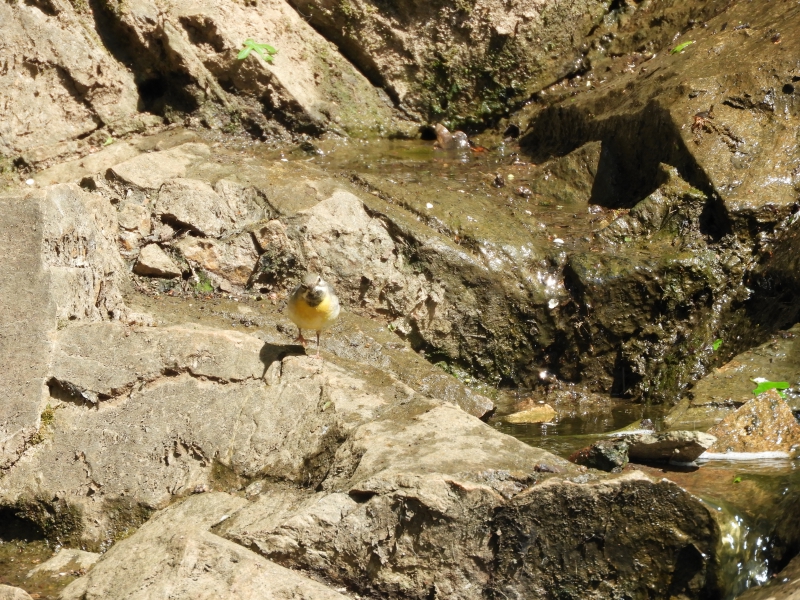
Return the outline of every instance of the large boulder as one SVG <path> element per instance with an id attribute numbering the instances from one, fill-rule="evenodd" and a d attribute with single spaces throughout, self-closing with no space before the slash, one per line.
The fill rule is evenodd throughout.
<path id="1" fill-rule="evenodd" d="M 129 131 L 138 114 L 139 93 L 135 84 L 134 75 L 112 56 L 87 24 L 87 18 L 66 2 L 44 2 L 30 4 L 4 3 L 0 8 L 0 20 L 3 24 L 4 68 L 0 77 L 0 99 L 6 116 L 0 125 L 0 156 L 11 157 L 23 155 L 25 161 L 32 164 L 75 153 L 84 145 L 78 138 L 86 138 L 104 127 L 108 131 Z M 100 140 L 93 140 L 96 145 L 109 137 L 107 132 Z"/>
<path id="2" fill-rule="evenodd" d="M 86 598 L 105 598 L 109 599 L 170 597 L 179 600 L 213 599 L 248 600 L 343 600 L 347 597 L 322 584 L 267 560 L 257 554 L 212 533 L 210 529 L 246 503 L 243 498 L 216 492 L 192 497 L 159 513 L 129 538 L 114 546 L 88 574 L 69 585 L 61 594 L 61 600 L 82 600 Z"/>
<path id="3" fill-rule="evenodd" d="M 149 0 L 130 2 L 112 2 L 95 6 L 98 18 L 105 20 L 110 33 L 126 41 L 134 69 L 143 75 L 144 87 L 153 93 L 148 99 L 154 110 L 194 110 L 210 100 L 229 111 L 238 109 L 251 130 L 273 131 L 263 113 L 265 109 L 294 130 L 319 133 L 329 129 L 350 134 L 374 134 L 396 130 L 390 101 L 344 58 L 294 10 L 282 0 L 244 5 L 232 2 L 179 2 L 164 10 Z M 237 57 L 246 39 L 275 47 L 279 51 L 272 62 L 267 62 L 256 51 L 240 61 Z M 209 124 L 218 126 L 226 124 L 210 115 L 205 118 Z"/>
<path id="4" fill-rule="evenodd" d="M 338 452 L 322 492 L 288 495 L 282 490 L 264 489 L 254 503 L 242 509 L 219 527 L 220 533 L 286 565 L 321 572 L 327 577 L 383 597 L 396 598 L 481 598 L 495 590 L 509 597 L 543 595 L 546 588 L 568 585 L 576 596 L 598 598 L 617 593 L 638 594 L 650 586 L 669 587 L 691 595 L 715 591 L 714 565 L 701 557 L 714 549 L 707 541 L 717 537 L 718 527 L 710 510 L 667 480 L 656 484 L 637 472 L 604 482 L 538 450 L 523 446 L 448 408 L 413 401 L 389 410 L 379 419 L 356 430 Z M 597 547 L 615 547 L 615 552 L 586 551 L 586 535 L 592 535 Z M 637 569 L 628 559 L 633 547 L 650 569 Z M 630 575 L 619 580 L 606 575 L 621 569 Z M 659 517 L 650 519 L 654 505 Z M 565 562 L 576 569 L 563 570 Z"/>

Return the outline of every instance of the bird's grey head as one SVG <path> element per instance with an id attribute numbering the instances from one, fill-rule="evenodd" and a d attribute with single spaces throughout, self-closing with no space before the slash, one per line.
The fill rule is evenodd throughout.
<path id="1" fill-rule="evenodd" d="M 320 275 L 309 273 L 304 276 L 301 285 L 305 290 L 311 290 L 315 289 L 319 285 L 324 283 Z"/>

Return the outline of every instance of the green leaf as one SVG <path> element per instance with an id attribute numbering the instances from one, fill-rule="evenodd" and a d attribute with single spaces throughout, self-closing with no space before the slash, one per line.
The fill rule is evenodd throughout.
<path id="1" fill-rule="evenodd" d="M 272 56 L 264 52 L 260 47 L 256 47 L 255 50 L 265 61 L 272 63 L 274 62 L 274 60 Z"/>
<path id="2" fill-rule="evenodd" d="M 713 343 L 712 348 L 715 353 L 721 346 L 723 342 L 723 340 L 718 338 Z"/>
<path id="3" fill-rule="evenodd" d="M 110 145 L 114 143 L 114 139 L 112 137 L 108 137 L 103 143 L 103 144 L 101 145 L 106 146 Z"/>
<path id="4" fill-rule="evenodd" d="M 757 396 L 769 390 L 774 389 L 778 390 L 778 392 L 784 399 L 786 396 L 781 390 L 789 389 L 790 385 L 788 382 L 782 382 L 762 381 L 750 380 L 757 384 L 757 387 L 753 390 L 753 394 Z"/>
<path id="5" fill-rule="evenodd" d="M 676 54 L 680 53 L 687 48 L 687 47 L 696 42 L 693 40 L 691 41 L 683 42 L 671 50 L 671 54 Z"/>
<path id="6" fill-rule="evenodd" d="M 632 238 L 629 236 L 625 236 L 624 238 L 624 242 L 628 243 L 632 242 Z"/>
<path id="7" fill-rule="evenodd" d="M 742 480 L 741 476 L 735 476 L 733 480 L 733 483 L 736 484 L 740 483 Z"/>
<path id="8" fill-rule="evenodd" d="M 266 61 L 272 63 L 274 62 L 272 56 L 278 53 L 278 50 L 269 44 L 263 44 L 255 42 L 252 38 L 249 38 L 243 42 L 243 48 L 236 57 L 240 60 L 243 60 L 248 57 L 253 50 Z"/>

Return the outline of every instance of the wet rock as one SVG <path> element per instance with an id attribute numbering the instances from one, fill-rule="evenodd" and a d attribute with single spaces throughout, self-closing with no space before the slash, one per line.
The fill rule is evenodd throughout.
<path id="1" fill-rule="evenodd" d="M 536 405 L 531 407 L 508 415 L 503 418 L 510 423 L 541 423 L 550 421 L 556 415 L 556 411 L 548 404 Z"/>
<path id="2" fill-rule="evenodd" d="M 791 387 L 787 392 L 787 401 L 792 410 L 800 410 L 800 403 L 796 389 L 800 389 L 798 370 L 800 363 L 800 324 L 789 329 L 772 335 L 768 341 L 738 354 L 721 366 L 712 371 L 693 386 L 690 394 L 669 412 L 665 419 L 666 426 L 673 428 L 707 429 L 717 423 L 753 398 L 752 391 L 757 385 L 751 380 L 759 376 L 771 381 L 787 381 Z"/>
<path id="3" fill-rule="evenodd" d="M 42 563 L 28 572 L 27 578 L 33 578 L 38 576 L 47 575 L 54 576 L 62 572 L 70 572 L 75 571 L 84 572 L 91 568 L 100 558 L 102 554 L 84 551 L 79 549 L 61 548 L 53 557 Z"/>
<path id="4" fill-rule="evenodd" d="M 629 445 L 628 454 L 631 461 L 651 462 L 668 461 L 679 463 L 691 463 L 715 443 L 716 438 L 706 433 L 694 431 L 672 431 L 661 433 L 625 435 Z"/>
<path id="5" fill-rule="evenodd" d="M 187 260 L 207 271 L 224 278 L 236 285 L 241 286 L 247 285 L 253 273 L 259 258 L 252 237 L 249 233 L 244 233 L 225 240 L 218 240 L 193 237 L 185 237 L 174 245 L 179 250 Z"/>
<path id="6" fill-rule="evenodd" d="M 133 270 L 140 275 L 164 277 L 174 278 L 181 275 L 181 270 L 169 256 L 156 244 L 149 244 L 140 250 L 140 252 Z"/>
<path id="7" fill-rule="evenodd" d="M 264 559 L 251 551 L 211 533 L 208 529 L 227 518 L 248 502 L 244 499 L 217 492 L 192 497 L 157 514 L 134 534 L 111 548 L 87 575 L 73 582 L 62 593 L 61 600 L 77 600 L 88 597 L 120 599 L 142 594 L 148 597 L 161 597 L 167 594 L 173 598 L 187 600 L 200 598 L 243 599 L 262 598 L 316 600 L 335 600 L 346 598 L 330 588 Z"/>
<path id="8" fill-rule="evenodd" d="M 601 440 L 573 454 L 568 460 L 576 463 L 606 471 L 618 471 L 630 461 L 647 463 L 654 462 L 691 463 L 712 446 L 716 439 L 711 435 L 705 433 L 692 431 L 674 431 L 659 433 L 616 433 L 612 439 Z"/>
<path id="9" fill-rule="evenodd" d="M 691 228 L 690 224 L 698 224 L 707 199 L 703 193 L 685 183 L 675 168 L 662 164 L 660 175 L 666 182 L 646 198 L 637 203 L 628 213 L 615 219 L 612 223 L 598 232 L 598 236 L 620 242 L 635 237 L 652 237 L 655 233 L 672 237 L 686 235 L 692 235 L 696 228 Z"/>
<path id="10" fill-rule="evenodd" d="M 782 570 L 773 575 L 771 580 L 764 585 L 751 588 L 739 595 L 737 595 L 735 600 L 797 600 L 800 596 L 800 557 L 796 557 L 790 561 Z"/>
<path id="11" fill-rule="evenodd" d="M 0 584 L 0 600 L 32 600 L 32 597 L 25 591 L 23 589 L 11 586 Z"/>
<path id="12" fill-rule="evenodd" d="M 619 439 L 601 440 L 586 448 L 580 450 L 572 454 L 568 459 L 576 464 L 609 472 L 619 472 L 628 462 L 628 440 L 624 438 Z"/>
<path id="13" fill-rule="evenodd" d="M 446 150 L 468 149 L 470 147 L 467 135 L 461 131 L 456 131 L 452 133 L 440 123 L 435 126 L 436 139 L 437 137 L 436 143 L 439 148 Z"/>
<path id="14" fill-rule="evenodd" d="M 712 453 L 743 452 L 780 452 L 792 454 L 800 447 L 800 428 L 790 408 L 776 390 L 769 390 L 750 400 L 710 429 L 709 433 L 717 437 L 717 441 L 708 450 Z"/>

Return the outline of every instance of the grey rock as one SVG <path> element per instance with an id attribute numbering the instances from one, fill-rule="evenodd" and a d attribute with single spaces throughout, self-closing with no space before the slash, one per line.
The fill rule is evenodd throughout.
<path id="1" fill-rule="evenodd" d="M 80 319 L 97 320 L 126 317 L 126 309 L 122 300 L 121 289 L 125 267 L 116 244 L 118 233 L 116 211 L 103 196 L 87 193 L 75 184 L 55 185 L 37 195 L 43 221 L 43 259 L 49 271 L 51 294 L 56 305 L 56 317 L 60 319 Z"/>
<path id="2" fill-rule="evenodd" d="M 628 462 L 628 453 L 629 445 L 627 439 L 614 439 L 610 440 L 601 440 L 586 448 L 580 450 L 572 454 L 568 459 L 577 464 L 609 472 L 619 472 Z"/>
<path id="3" fill-rule="evenodd" d="M 646 433 L 623 436 L 629 445 L 628 452 L 629 458 L 633 461 L 655 462 L 662 461 L 667 461 L 687 463 L 692 462 L 713 445 L 716 440 L 714 436 L 703 432 L 693 431 L 670 431 L 659 433 Z"/>
<path id="4" fill-rule="evenodd" d="M 393 97 L 398 99 L 402 107 L 426 120 L 442 114 L 453 115 L 480 114 L 479 104 L 502 89 L 512 89 L 524 97 L 563 77 L 581 63 L 579 47 L 586 34 L 601 21 L 607 5 L 601 3 L 556 1 L 539 4 L 522 4 L 510 6 L 496 0 L 482 0 L 462 6 L 445 4 L 430 5 L 422 4 L 405 5 L 386 10 L 367 0 L 354 0 L 345 5 L 332 5 L 321 11 L 309 0 L 296 0 L 292 3 L 303 15 L 308 15 L 311 25 L 348 53 L 363 72 L 379 74 Z M 492 43 L 502 44 L 505 62 L 503 68 L 498 68 L 495 55 L 490 49 Z M 437 83 L 444 74 L 447 82 L 457 82 L 459 91 L 454 95 L 449 83 Z M 444 51 L 448 53 L 445 65 L 434 67 Z"/>
<path id="5" fill-rule="evenodd" d="M 56 307 L 50 294 L 48 270 L 42 256 L 44 225 L 37 194 L 32 197 L 18 197 L 0 198 L 0 209 L 4 217 L 0 220 L 0 252 L 4 258 L 0 264 L 0 361 L 5 367 L 5 385 L 8 396 L 0 405 L 0 468 L 7 469 L 16 461 L 39 426 L 39 414 L 44 407 L 46 396 L 46 382 L 50 347 L 46 340 L 55 328 Z"/>
<path id="6" fill-rule="evenodd" d="M 243 5 L 205 1 L 179 4 L 161 11 L 150 0 L 136 0 L 115 16 L 143 50 L 142 62 L 158 62 L 167 71 L 181 70 L 204 93 L 203 97 L 219 103 L 227 110 L 241 106 L 244 114 L 266 129 L 268 125 L 261 112 L 266 108 L 281 115 L 281 121 L 299 129 L 322 131 L 328 129 L 355 134 L 371 134 L 393 127 L 391 102 L 385 102 L 377 89 L 321 36 L 287 3 Z M 280 50 L 273 63 L 267 63 L 254 52 L 243 61 L 236 58 L 246 38 L 269 43 Z M 227 93 L 219 83 L 223 81 L 241 97 Z M 165 54 L 153 41 L 158 38 L 168 50 Z"/>
<path id="7" fill-rule="evenodd" d="M 230 212 L 225 203 L 209 184 L 193 179 L 174 178 L 166 181 L 159 191 L 158 198 L 154 210 L 155 214 L 167 223 L 195 231 L 205 236 L 218 237 L 224 234 L 230 226 L 232 220 Z"/>
<path id="8" fill-rule="evenodd" d="M 25 591 L 23 589 L 11 586 L 0 584 L 0 600 L 32 600 L 32 597 Z"/>
<path id="9" fill-rule="evenodd" d="M 400 315 L 428 325 L 431 329 L 449 329 L 452 325 L 443 315 L 440 307 L 444 294 L 444 288 L 435 281 L 430 281 L 421 273 L 415 272 L 407 267 L 405 258 L 397 247 L 384 221 L 367 213 L 363 202 L 353 193 L 340 189 L 311 208 L 300 212 L 290 235 L 300 247 L 303 265 L 308 269 L 322 274 L 351 305 L 372 311 L 387 310 L 393 315 Z"/>
<path id="10" fill-rule="evenodd" d="M 172 497 L 206 487 L 237 485 L 238 477 L 272 476 L 295 482 L 315 483 L 323 480 L 335 451 L 347 434 L 395 397 L 413 396 L 413 391 L 395 381 L 382 390 L 328 363 L 305 357 L 276 360 L 287 349 L 266 345 L 255 338 L 231 332 L 147 329 L 130 331 L 117 324 L 65 328 L 57 351 L 51 386 L 54 420 L 43 433 L 45 440 L 27 454 L 26 462 L 9 473 L 0 492 L 0 503 L 38 507 L 39 498 L 59 498 L 81 516 L 70 524 L 72 536 L 93 547 L 117 532 L 120 524 L 110 507 L 121 503 L 130 519 L 166 505 Z M 59 518 L 44 511 L 42 525 L 51 527 Z M 106 399 L 97 410 L 89 410 L 95 401 Z M 219 473 L 231 472 L 230 484 Z"/>
<path id="11" fill-rule="evenodd" d="M 119 226 L 123 229 L 138 232 L 141 236 L 146 236 L 150 234 L 152 230 L 152 225 L 150 217 L 150 211 L 142 205 L 131 202 L 121 202 L 118 212 L 118 218 Z"/>
<path id="12" fill-rule="evenodd" d="M 217 240 L 188 236 L 177 242 L 175 246 L 188 261 L 206 271 L 217 275 L 238 286 L 244 286 L 249 282 L 259 258 L 251 233 L 243 233 L 224 240 Z"/>
<path id="13" fill-rule="evenodd" d="M 38 431 L 41 413 L 47 404 L 46 380 L 54 330 L 70 320 L 105 320 L 146 321 L 146 316 L 135 314 L 124 305 L 121 292 L 125 267 L 116 245 L 117 227 L 115 211 L 109 202 L 101 196 L 90 194 L 73 184 L 64 184 L 31 193 L 27 196 L 0 200 L 4 209 L 2 249 L 6 257 L 0 292 L 0 354 L 9 369 L 7 376 L 9 400 L 0 405 L 0 465 L 5 469 L 18 458 Z"/>
<path id="14" fill-rule="evenodd" d="M 111 548 L 87 575 L 69 585 L 61 594 L 61 600 L 81 600 L 86 598 L 129 599 L 142 599 L 168 596 L 177 600 L 215 599 L 324 600 L 342 600 L 346 597 L 323 585 L 269 561 L 250 551 L 210 532 L 212 526 L 224 520 L 248 501 L 222 493 L 208 493 L 194 496 L 157 514 L 134 534 Z"/>
<path id="15" fill-rule="evenodd" d="M 181 275 L 181 270 L 169 256 L 156 244 L 149 244 L 142 248 L 133 269 L 136 274 L 143 275 L 165 277 L 173 278 Z"/>
<path id="16" fill-rule="evenodd" d="M 98 398 L 112 398 L 133 390 L 135 386 L 152 382 L 170 373 L 188 373 L 194 376 L 222 382 L 237 382 L 260 379 L 267 368 L 260 355 L 265 344 L 256 338 L 239 332 L 210 329 L 191 324 L 161 328 L 130 328 L 118 323 L 103 322 L 68 327 L 58 333 L 55 344 L 51 372 L 53 380 L 68 386 L 69 390 L 95 403 Z"/>
<path id="17" fill-rule="evenodd" d="M 53 557 L 42 563 L 28 572 L 27 578 L 32 578 L 45 575 L 54 575 L 66 571 L 85 571 L 91 568 L 101 557 L 100 553 L 87 552 L 79 549 L 61 548 Z"/>

